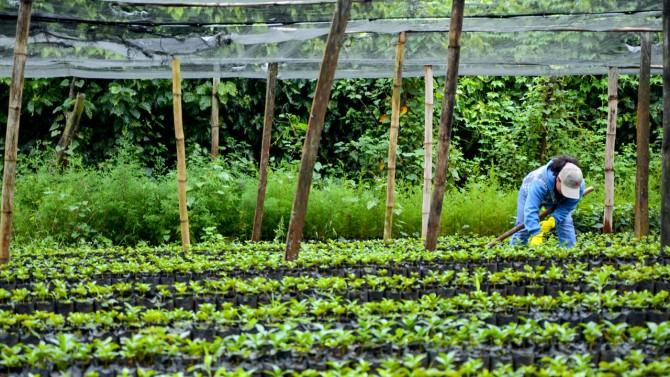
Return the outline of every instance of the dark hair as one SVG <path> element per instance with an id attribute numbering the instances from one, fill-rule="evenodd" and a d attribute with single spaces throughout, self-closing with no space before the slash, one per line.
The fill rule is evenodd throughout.
<path id="1" fill-rule="evenodd" d="M 550 166 L 551 171 L 557 176 L 566 164 L 567 163 L 571 163 L 578 166 L 578 160 L 574 157 L 567 155 L 559 155 L 554 158 Z"/>

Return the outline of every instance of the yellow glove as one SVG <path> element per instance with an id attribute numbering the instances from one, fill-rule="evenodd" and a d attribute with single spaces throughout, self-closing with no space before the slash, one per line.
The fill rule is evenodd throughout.
<path id="1" fill-rule="evenodd" d="M 532 247 L 535 247 L 541 245 L 543 242 L 543 234 L 545 234 L 541 232 L 531 238 L 530 241 L 529 245 Z"/>
<path id="2" fill-rule="evenodd" d="M 542 221 L 539 222 L 540 228 L 541 233 L 546 233 L 550 231 L 555 228 L 556 224 L 555 223 L 555 219 L 551 216 L 548 220 Z"/>

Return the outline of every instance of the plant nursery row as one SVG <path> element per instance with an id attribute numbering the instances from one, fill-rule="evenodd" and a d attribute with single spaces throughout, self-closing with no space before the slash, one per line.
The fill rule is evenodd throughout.
<path id="1" fill-rule="evenodd" d="M 194 375 L 209 376 L 482 376 L 670 376 L 670 263 L 655 239 L 634 240 L 627 236 L 581 236 L 576 249 L 561 248 L 554 242 L 532 249 L 499 245 L 488 249 L 486 239 L 458 237 L 440 238 L 437 252 L 424 251 L 422 240 L 304 242 L 298 261 L 283 261 L 283 245 L 276 243 L 211 243 L 195 245 L 185 252 L 175 246 L 123 248 L 57 248 L 35 247 L 13 250 L 11 263 L 0 267 L 0 376 L 168 376 Z"/>

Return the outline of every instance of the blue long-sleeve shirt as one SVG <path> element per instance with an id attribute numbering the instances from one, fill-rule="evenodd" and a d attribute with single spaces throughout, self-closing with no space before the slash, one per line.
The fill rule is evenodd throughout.
<path id="1" fill-rule="evenodd" d="M 550 208 L 554 208 L 552 215 L 557 223 L 561 222 L 575 209 L 577 204 L 582 198 L 586 183 L 582 180 L 580 191 L 579 199 L 574 199 L 566 198 L 556 191 L 556 176 L 550 168 L 553 159 L 548 164 L 537 169 L 530 173 L 524 178 L 521 189 L 526 193 L 526 199 L 524 209 L 524 224 L 531 237 L 540 233 L 539 216 L 540 207 Z"/>

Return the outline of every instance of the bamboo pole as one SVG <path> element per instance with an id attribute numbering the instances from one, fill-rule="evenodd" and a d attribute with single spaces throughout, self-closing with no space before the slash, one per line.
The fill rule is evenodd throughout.
<path id="1" fill-rule="evenodd" d="M 661 206 L 661 232 L 660 236 L 661 246 L 661 250 L 668 254 L 667 246 L 670 246 L 670 115 L 670 81 L 670 0 L 664 0 L 663 5 L 663 107 L 665 116 L 663 118 L 662 160 Z"/>
<path id="2" fill-rule="evenodd" d="M 73 110 L 67 114 L 66 124 L 56 148 L 56 165 L 63 165 L 65 161 L 64 158 L 65 153 L 79 126 L 83 112 L 85 100 L 85 95 L 81 93 L 77 93 Z"/>
<path id="3" fill-rule="evenodd" d="M 211 115 L 211 156 L 213 160 L 218 156 L 219 138 L 219 108 L 218 91 L 218 87 L 220 79 L 218 77 L 214 77 L 212 81 L 212 87 L 211 100 L 212 104 Z"/>
<path id="4" fill-rule="evenodd" d="M 294 260 L 298 257 L 303 231 L 311 183 L 326 112 L 339 54 L 344 38 L 344 34 L 351 9 L 352 0 L 337 0 L 332 22 L 326 44 L 320 71 L 316 86 L 309 120 L 302 153 L 301 165 L 291 214 L 286 243 L 285 260 Z"/>
<path id="5" fill-rule="evenodd" d="M 430 212 L 430 198 L 432 175 L 432 156 L 433 134 L 433 108 L 434 104 L 433 85 L 433 70 L 432 66 L 426 66 L 425 85 L 425 121 L 424 144 L 425 155 L 424 158 L 424 180 L 423 191 L 422 214 L 422 238 L 426 238 L 429 214 Z"/>
<path id="6" fill-rule="evenodd" d="M 272 122 L 274 114 L 275 96 L 277 81 L 278 67 L 278 63 L 274 62 L 268 65 L 268 76 L 266 89 L 265 110 L 260 161 L 259 176 L 259 181 L 252 236 L 252 241 L 259 241 L 261 235 L 262 221 L 267 182 L 272 126 Z"/>
<path id="7" fill-rule="evenodd" d="M 641 59 L 640 76 L 638 94 L 637 119 L 637 161 L 636 184 L 635 219 L 635 236 L 638 238 L 649 235 L 648 191 L 649 159 L 650 159 L 649 144 L 650 100 L 650 75 L 651 53 L 651 37 L 650 33 L 641 33 Z"/>
<path id="8" fill-rule="evenodd" d="M 614 154 L 617 123 L 618 91 L 618 69 L 610 66 L 608 76 L 608 122 L 606 136 L 606 146 L 604 166 L 605 174 L 605 191 L 604 212 L 603 227 L 602 232 L 606 234 L 612 233 L 614 194 Z"/>
<path id="9" fill-rule="evenodd" d="M 392 239 L 392 227 L 394 204 L 395 174 L 396 170 L 396 157 L 397 143 L 399 128 L 400 100 L 400 93 L 402 85 L 402 71 L 406 38 L 406 34 L 404 31 L 399 34 L 396 52 L 395 63 L 395 72 L 392 95 L 392 108 L 389 149 L 388 154 L 388 163 L 386 208 L 383 238 L 386 242 Z"/>
<path id="10" fill-rule="evenodd" d="M 426 249 L 432 251 L 436 250 L 441 213 L 445 190 L 452 128 L 460 56 L 460 48 L 463 18 L 464 0 L 454 0 L 452 4 L 452 11 L 450 24 L 446 78 L 439 129 L 436 166 L 435 173 L 435 182 L 431 200 L 431 207 L 426 238 Z"/>
<path id="11" fill-rule="evenodd" d="M 21 0 L 17 22 L 13 66 L 9 98 L 9 104 L 5 145 L 5 151 L 2 190 L 2 214 L 0 220 L 0 264 L 9 263 L 14 195 L 18 141 L 22 97 L 29 31 L 31 11 L 33 0 Z"/>
<path id="12" fill-rule="evenodd" d="M 182 96 L 181 85 L 180 62 L 178 58 L 174 58 L 172 62 L 173 90 L 173 108 L 176 140 L 178 173 L 177 172 L 178 184 L 179 207 L 180 219 L 180 224 L 182 243 L 182 250 L 186 251 L 190 243 L 188 216 L 187 208 L 186 187 L 186 174 L 185 151 L 185 146 L 182 119 Z"/>

